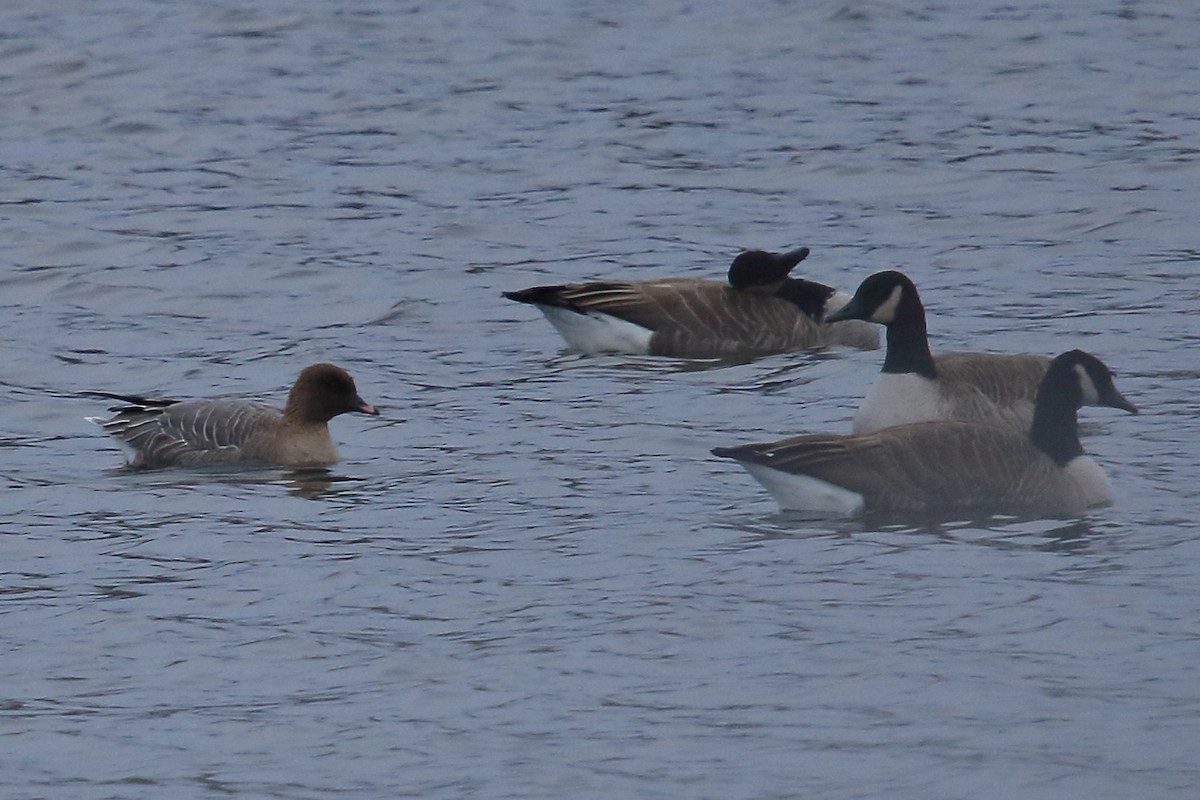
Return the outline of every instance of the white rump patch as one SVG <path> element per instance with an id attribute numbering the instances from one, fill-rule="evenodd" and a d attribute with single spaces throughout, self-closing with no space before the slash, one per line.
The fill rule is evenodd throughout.
<path id="1" fill-rule="evenodd" d="M 889 324 L 894 321 L 896 310 L 900 301 L 903 291 L 903 286 L 896 285 L 886 300 L 875 309 L 870 318 L 871 321 L 880 324 Z"/>
<path id="2" fill-rule="evenodd" d="M 582 313 L 564 308 L 537 304 L 539 308 L 571 349 L 587 354 L 606 353 L 622 353 L 638 355 L 648 354 L 653 331 L 611 315 L 597 312 Z"/>
<path id="3" fill-rule="evenodd" d="M 737 462 L 766 489 L 776 501 L 782 510 L 800 512 L 814 517 L 831 518 L 853 517 L 863 513 L 864 499 L 860 494 L 810 476 L 788 473 L 761 464 Z"/>
<path id="4" fill-rule="evenodd" d="M 949 418 L 950 410 L 937 382 L 916 373 L 880 373 L 855 413 L 853 424 L 853 434 L 865 434 L 895 426 L 919 422 L 943 420 Z"/>

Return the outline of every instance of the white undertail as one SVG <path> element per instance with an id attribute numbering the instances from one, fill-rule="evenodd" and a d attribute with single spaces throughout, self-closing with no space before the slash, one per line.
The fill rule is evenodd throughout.
<path id="1" fill-rule="evenodd" d="M 628 321 L 600 312 L 579 312 L 559 307 L 536 304 L 571 349 L 587 354 L 606 353 L 624 353 L 642 355 L 649 354 L 652 331 Z"/>
<path id="2" fill-rule="evenodd" d="M 776 501 L 782 510 L 800 512 L 814 517 L 829 518 L 853 517 L 863 513 L 864 499 L 860 494 L 813 477 L 780 471 L 764 465 L 740 461 L 741 466 L 765 488 Z"/>

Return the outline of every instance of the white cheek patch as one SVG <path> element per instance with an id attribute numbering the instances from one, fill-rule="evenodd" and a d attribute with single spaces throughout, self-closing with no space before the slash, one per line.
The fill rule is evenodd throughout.
<path id="1" fill-rule="evenodd" d="M 904 289 L 900 285 L 896 285 L 893 289 L 888 298 L 876 308 L 869 320 L 878 324 L 889 324 L 894 321 L 896 310 L 900 301 Z"/>
<path id="2" fill-rule="evenodd" d="M 1097 405 L 1099 402 L 1099 393 L 1093 380 L 1084 367 L 1077 363 L 1074 367 L 1079 383 L 1082 395 L 1082 405 Z"/>

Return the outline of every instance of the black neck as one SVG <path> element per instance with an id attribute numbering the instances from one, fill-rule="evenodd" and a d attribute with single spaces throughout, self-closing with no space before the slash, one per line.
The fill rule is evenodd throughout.
<path id="1" fill-rule="evenodd" d="M 1060 370 L 1055 363 L 1047 374 L 1038 390 L 1030 436 L 1031 441 L 1059 465 L 1063 466 L 1075 457 L 1083 455 L 1084 451 L 1078 437 L 1077 411 L 1082 398 L 1077 380 L 1070 373 L 1070 367 Z"/>
<path id="2" fill-rule="evenodd" d="M 914 289 L 903 293 L 892 322 L 887 325 L 886 335 L 887 347 L 882 372 L 895 374 L 916 373 L 931 379 L 937 378 L 937 372 L 928 342 L 925 314 L 923 306 Z"/>
<path id="3" fill-rule="evenodd" d="M 824 313 L 826 301 L 833 295 L 835 290 L 828 286 L 816 282 L 803 279 L 789 278 L 784 279 L 781 286 L 775 293 L 776 297 L 790 302 L 797 306 L 804 314 L 816 320 L 821 320 Z"/>

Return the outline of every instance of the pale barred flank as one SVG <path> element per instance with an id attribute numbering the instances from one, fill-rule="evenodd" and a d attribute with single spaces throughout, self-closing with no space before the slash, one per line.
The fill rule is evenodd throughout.
<path id="1" fill-rule="evenodd" d="M 180 402 L 167 405 L 132 404 L 118 409 L 115 417 L 101 423 L 105 431 L 135 451 L 138 465 L 153 467 L 169 465 L 193 466 L 244 461 L 278 461 L 278 431 L 282 422 L 282 410 L 261 404 L 230 400 L 217 400 L 204 402 Z M 312 463 L 332 463 L 337 460 L 330 441 L 328 448 L 321 447 L 318 436 L 310 445 Z"/>

